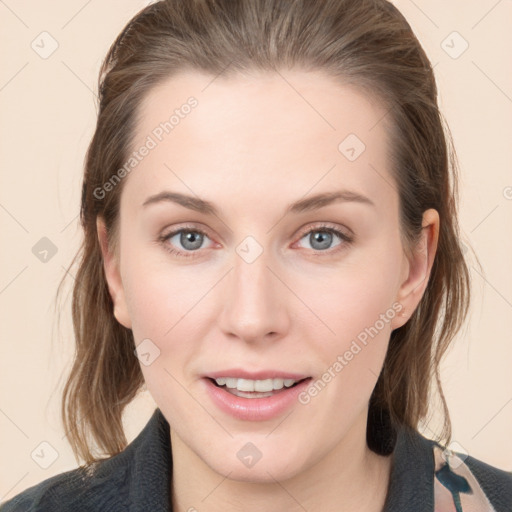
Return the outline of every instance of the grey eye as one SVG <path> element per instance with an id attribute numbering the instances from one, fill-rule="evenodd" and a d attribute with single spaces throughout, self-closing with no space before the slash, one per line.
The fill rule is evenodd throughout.
<path id="1" fill-rule="evenodd" d="M 339 240 L 341 237 L 335 233 L 325 229 L 315 229 L 303 236 L 301 240 L 307 239 L 308 243 L 310 244 L 310 248 L 314 250 L 323 251 L 332 247 L 339 244 L 332 245 L 336 236 Z"/>
<path id="2" fill-rule="evenodd" d="M 170 241 L 177 236 L 179 236 L 179 244 L 186 250 L 190 251 L 194 251 L 202 247 L 205 235 L 196 231 L 188 230 L 181 230 L 177 232 L 169 239 Z"/>

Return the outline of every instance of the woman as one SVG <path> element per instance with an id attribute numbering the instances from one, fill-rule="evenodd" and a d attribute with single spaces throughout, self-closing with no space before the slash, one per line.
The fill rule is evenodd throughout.
<path id="1" fill-rule="evenodd" d="M 63 396 L 63 418 L 73 449 L 85 466 L 41 482 L 5 504 L 0 510 L 196 510 L 491 511 L 512 510 L 512 475 L 449 449 L 450 423 L 439 382 L 439 362 L 464 320 L 469 306 L 469 273 L 458 241 L 455 158 L 438 109 L 436 84 L 430 63 L 401 13 L 385 0 L 288 1 L 270 0 L 166 0 L 148 6 L 132 19 L 111 47 L 101 71 L 98 124 L 87 154 L 80 215 L 85 236 L 72 300 L 77 355 Z M 159 407 L 143 431 L 128 447 L 121 422 L 123 410 L 145 384 Z M 418 433 L 418 423 L 427 416 L 430 382 L 438 384 L 445 415 L 444 431 L 435 442 Z M 94 454 L 94 443 L 105 456 Z"/>

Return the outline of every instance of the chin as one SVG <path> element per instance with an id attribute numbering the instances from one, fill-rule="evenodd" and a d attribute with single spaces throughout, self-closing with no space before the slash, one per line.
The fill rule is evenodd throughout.
<path id="1" fill-rule="evenodd" d="M 224 464 L 219 467 L 215 466 L 211 468 L 221 475 L 226 476 L 227 479 L 239 482 L 243 482 L 257 484 L 275 484 L 277 481 L 282 482 L 294 477 L 299 473 L 300 469 L 294 465 L 295 469 L 286 468 L 280 463 L 268 462 L 265 464 L 260 460 L 256 465 L 251 468 L 241 467 L 243 464 Z"/>
<path id="2" fill-rule="evenodd" d="M 298 457 L 299 453 L 293 447 L 287 448 L 281 443 L 276 444 L 267 442 L 264 448 L 262 443 L 247 441 L 235 442 L 237 448 L 219 447 L 218 454 L 213 454 L 211 450 L 207 451 L 202 459 L 213 471 L 234 481 L 268 484 L 286 480 L 292 478 L 301 472 L 305 463 L 302 457 Z M 227 457 L 227 453 L 233 453 L 233 457 Z M 256 448 L 256 444 L 261 447 L 260 451 Z"/>

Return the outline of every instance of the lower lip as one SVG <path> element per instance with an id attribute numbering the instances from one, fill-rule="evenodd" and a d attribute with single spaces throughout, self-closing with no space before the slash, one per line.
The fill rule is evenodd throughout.
<path id="1" fill-rule="evenodd" d="M 261 398 L 245 398 L 236 396 L 227 391 L 223 388 L 217 386 L 208 378 L 203 378 L 207 391 L 213 402 L 224 412 L 240 420 L 253 421 L 265 421 L 277 417 L 291 407 L 294 402 L 298 401 L 298 395 L 310 384 L 311 378 L 306 379 L 295 386 L 275 394 L 273 396 Z"/>

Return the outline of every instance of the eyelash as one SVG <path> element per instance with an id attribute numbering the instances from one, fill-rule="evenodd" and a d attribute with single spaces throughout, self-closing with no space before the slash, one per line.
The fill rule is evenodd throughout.
<path id="1" fill-rule="evenodd" d="M 333 249 L 328 249 L 323 251 L 317 250 L 313 250 L 316 256 L 326 253 L 331 255 L 343 249 L 345 245 L 353 244 L 354 238 L 329 225 L 323 224 L 307 230 L 301 233 L 299 239 L 300 240 L 312 232 L 327 232 L 338 236 L 343 242 L 338 245 Z M 175 235 L 182 232 L 190 232 L 200 234 L 209 238 L 208 234 L 204 230 L 194 227 L 186 227 L 186 226 L 158 237 L 158 242 L 161 243 L 166 251 L 173 255 L 186 258 L 192 257 L 196 257 L 199 250 L 193 251 L 180 251 L 173 248 L 166 242 Z"/>

